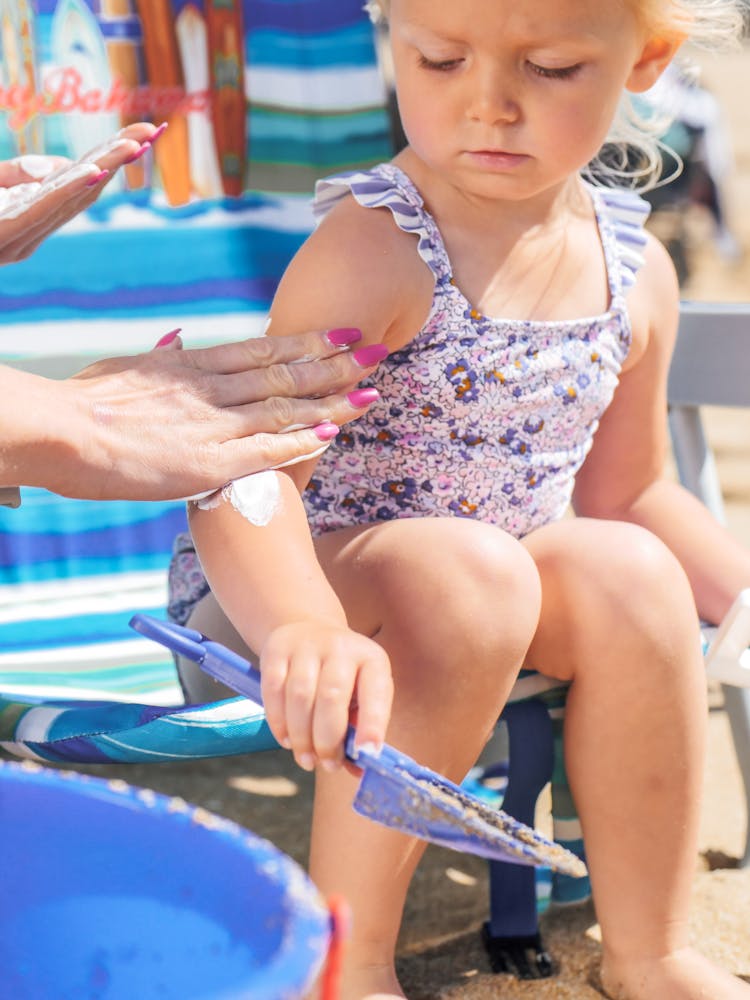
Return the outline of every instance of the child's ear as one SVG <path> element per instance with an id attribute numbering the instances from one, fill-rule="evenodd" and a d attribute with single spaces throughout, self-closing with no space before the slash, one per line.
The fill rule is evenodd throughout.
<path id="1" fill-rule="evenodd" d="M 626 83 L 626 89 L 633 92 L 642 92 L 651 88 L 656 82 L 671 61 L 684 40 L 684 36 L 676 35 L 669 38 L 656 37 L 649 39 L 646 43 L 632 68 Z"/>

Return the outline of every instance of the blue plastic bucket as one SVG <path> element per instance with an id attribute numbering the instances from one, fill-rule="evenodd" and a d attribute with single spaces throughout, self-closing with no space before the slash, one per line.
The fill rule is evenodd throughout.
<path id="1" fill-rule="evenodd" d="M 233 823 L 180 801 L 114 781 L 40 768 L 33 764 L 0 764 L 0 843 L 2 847 L 2 907 L 0 911 L 0 971 L 2 995 L 19 1000 L 273 1000 L 302 997 L 317 976 L 328 951 L 332 924 L 327 906 L 302 869 L 276 848 Z"/>

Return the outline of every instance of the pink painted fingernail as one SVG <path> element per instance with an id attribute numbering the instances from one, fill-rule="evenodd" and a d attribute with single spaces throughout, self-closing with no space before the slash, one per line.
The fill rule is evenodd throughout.
<path id="1" fill-rule="evenodd" d="M 105 169 L 101 171 L 97 174 L 91 177 L 87 182 L 86 187 L 92 187 L 102 182 L 105 178 L 109 176 L 110 171 Z"/>
<path id="2" fill-rule="evenodd" d="M 133 155 L 124 161 L 125 165 L 128 165 L 133 163 L 140 159 L 151 147 L 151 143 L 147 140 Z"/>
<path id="3" fill-rule="evenodd" d="M 358 365 L 363 368 L 367 368 L 379 363 L 387 357 L 389 352 L 386 346 L 382 344 L 373 344 L 359 349 L 352 354 L 353 358 Z"/>
<path id="4" fill-rule="evenodd" d="M 332 346 L 339 347 L 347 346 L 361 340 L 362 334 L 358 328 L 338 328 L 330 330 L 325 334 L 326 338 Z"/>
<path id="5" fill-rule="evenodd" d="M 178 328 L 169 332 L 159 339 L 156 345 L 157 348 L 161 347 L 166 346 L 174 341 L 181 331 L 181 328 Z"/>
<path id="6" fill-rule="evenodd" d="M 148 141 L 149 141 L 152 146 L 157 140 L 164 132 L 168 126 L 168 122 L 164 121 L 159 126 L 153 134 Z"/>
<path id="7" fill-rule="evenodd" d="M 337 436 L 339 432 L 339 427 L 335 424 L 331 422 L 324 422 L 312 428 L 319 440 L 326 442 L 331 440 Z"/>
<path id="8" fill-rule="evenodd" d="M 380 398 L 380 393 L 373 387 L 368 387 L 355 390 L 351 392 L 347 395 L 347 399 L 354 408 L 361 408 L 374 402 Z"/>

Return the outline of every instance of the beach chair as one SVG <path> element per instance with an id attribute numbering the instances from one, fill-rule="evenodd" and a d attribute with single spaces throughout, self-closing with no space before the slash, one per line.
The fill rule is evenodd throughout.
<path id="1" fill-rule="evenodd" d="M 706 504 L 720 521 L 725 521 L 721 489 L 714 457 L 703 427 L 701 406 L 749 407 L 750 304 L 717 304 L 685 302 L 681 307 L 679 337 L 669 376 L 669 427 L 679 480 Z M 522 671 L 500 721 L 508 726 L 508 758 L 474 772 L 468 781 L 471 791 L 495 797 L 497 803 L 521 821 L 533 823 L 538 795 L 551 782 L 554 839 L 584 858 L 585 852 L 580 825 L 565 775 L 562 746 L 562 728 L 566 688 L 534 672 Z M 494 971 L 514 973 L 521 978 L 542 978 L 552 974 L 555 966 L 539 934 L 537 894 L 544 883 L 536 870 L 490 862 L 490 916 L 484 928 L 485 945 Z M 740 867 L 750 865 L 750 650 L 750 589 L 742 593 L 720 628 L 706 624 L 702 629 L 708 676 L 720 682 L 743 784 L 747 827 Z M 589 880 L 556 875 L 551 878 L 551 902 L 563 905 L 579 902 L 590 896 Z M 492 790 L 498 784 L 505 787 L 504 796 Z"/>

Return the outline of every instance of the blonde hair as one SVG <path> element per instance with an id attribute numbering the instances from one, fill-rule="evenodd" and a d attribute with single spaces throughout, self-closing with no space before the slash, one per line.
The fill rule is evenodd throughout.
<path id="1" fill-rule="evenodd" d="M 662 155 L 665 150 L 681 169 L 681 158 L 661 141 L 673 117 L 667 109 L 657 113 L 652 109 L 641 111 L 642 100 L 625 92 L 604 146 L 584 172 L 599 185 L 617 185 L 627 183 L 645 190 L 667 182 L 671 177 L 660 180 L 664 160 Z M 679 37 L 701 49 L 712 51 L 730 48 L 738 42 L 747 27 L 748 13 L 744 0 L 624 0 L 652 35 L 669 39 Z M 387 21 L 390 4 L 389 0 L 367 0 L 364 6 L 374 24 L 382 24 Z M 695 72 L 686 60 L 680 59 L 683 77 L 695 76 Z"/>
<path id="2" fill-rule="evenodd" d="M 628 184 L 645 191 L 667 183 L 682 171 L 682 158 L 662 140 L 679 109 L 675 107 L 648 106 L 642 97 L 625 92 L 603 148 L 584 171 L 594 182 L 604 186 Z M 700 49 L 714 51 L 731 48 L 738 43 L 746 27 L 746 8 L 743 0 L 625 0 L 653 36 L 669 39 L 677 37 Z M 697 70 L 687 57 L 681 55 L 675 62 L 675 71 L 686 85 L 694 85 L 697 80 Z M 662 177 L 665 161 L 677 165 L 667 177 Z"/>

